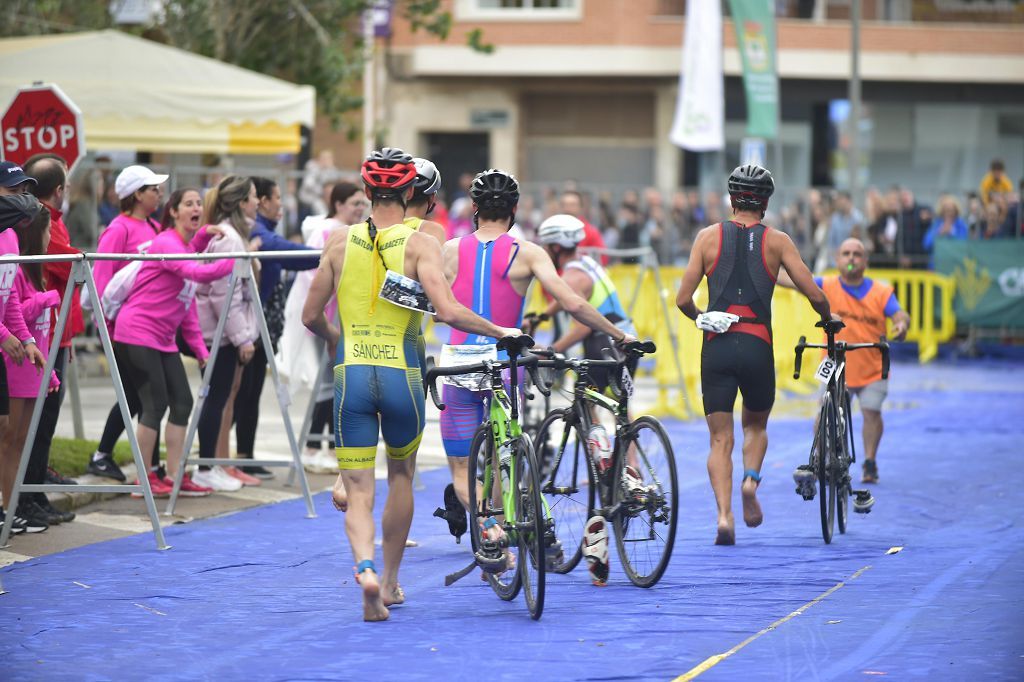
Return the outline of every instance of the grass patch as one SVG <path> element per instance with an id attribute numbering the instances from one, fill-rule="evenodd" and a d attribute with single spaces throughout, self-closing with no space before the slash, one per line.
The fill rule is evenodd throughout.
<path id="1" fill-rule="evenodd" d="M 98 446 L 98 441 L 68 438 L 54 437 L 51 444 L 49 465 L 57 471 L 66 476 L 75 477 L 85 473 L 89 461 Z M 114 459 L 120 467 L 132 462 L 133 458 L 128 441 L 121 440 L 117 443 L 114 450 Z"/>

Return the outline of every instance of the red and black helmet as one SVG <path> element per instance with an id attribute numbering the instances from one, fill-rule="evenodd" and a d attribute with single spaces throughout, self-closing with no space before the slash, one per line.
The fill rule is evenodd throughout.
<path id="1" fill-rule="evenodd" d="M 366 158 L 361 168 L 361 177 L 366 187 L 370 188 L 373 193 L 378 196 L 399 194 L 412 185 L 416 178 L 417 172 L 412 156 L 398 148 L 386 147 L 380 150 L 375 150 Z"/>
<path id="2" fill-rule="evenodd" d="M 755 164 L 748 164 L 737 167 L 730 175 L 728 181 L 728 189 L 733 205 L 741 209 L 763 210 L 767 208 L 768 201 L 774 192 L 775 186 L 771 173 L 766 169 Z"/>

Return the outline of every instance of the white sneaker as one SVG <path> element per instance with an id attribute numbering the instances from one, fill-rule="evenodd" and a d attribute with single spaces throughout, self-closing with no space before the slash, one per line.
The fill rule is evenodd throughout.
<path id="1" fill-rule="evenodd" d="M 304 449 L 300 454 L 300 459 L 304 469 L 308 473 L 321 473 L 320 468 L 320 459 L 321 451 L 310 452 L 309 450 Z"/>
<path id="2" fill-rule="evenodd" d="M 240 489 L 244 486 L 241 481 L 231 476 L 220 466 L 215 466 L 207 470 L 197 470 L 192 476 L 192 481 L 199 486 L 206 487 L 218 492 L 232 492 Z"/>
<path id="3" fill-rule="evenodd" d="M 316 458 L 316 464 L 322 472 L 334 474 L 338 473 L 338 463 L 337 456 L 333 450 L 329 451 L 321 451 Z"/>

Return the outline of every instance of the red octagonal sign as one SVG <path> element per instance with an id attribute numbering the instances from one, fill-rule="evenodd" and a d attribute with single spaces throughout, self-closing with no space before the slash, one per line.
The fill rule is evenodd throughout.
<path id="1" fill-rule="evenodd" d="M 3 160 L 23 164 L 32 156 L 39 153 L 54 153 L 64 158 L 69 168 L 85 153 L 84 134 L 80 111 L 56 85 L 39 85 L 20 89 L 0 119 L 0 156 Z"/>

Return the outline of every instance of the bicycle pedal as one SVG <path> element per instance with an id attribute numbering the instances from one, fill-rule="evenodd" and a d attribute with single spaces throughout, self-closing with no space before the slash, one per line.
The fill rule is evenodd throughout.
<path id="1" fill-rule="evenodd" d="M 866 490 L 855 490 L 851 492 L 855 495 L 854 506 L 854 511 L 857 513 L 866 514 L 870 512 L 875 502 L 875 500 L 870 491 Z"/>

